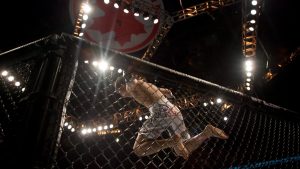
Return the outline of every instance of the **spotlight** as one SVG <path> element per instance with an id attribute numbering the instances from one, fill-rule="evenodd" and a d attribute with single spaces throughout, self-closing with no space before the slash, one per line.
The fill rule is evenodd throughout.
<path id="1" fill-rule="evenodd" d="M 15 86 L 17 86 L 17 87 L 21 85 L 20 82 L 16 81 L 18 82 L 15 82 Z"/>
<path id="2" fill-rule="evenodd" d="M 82 129 L 81 132 L 84 136 L 87 132 L 87 130 L 86 129 Z"/>
<path id="3" fill-rule="evenodd" d="M 252 71 L 253 69 L 253 64 L 254 64 L 252 60 L 246 60 L 245 63 L 245 70 L 248 71 Z"/>
<path id="4" fill-rule="evenodd" d="M 126 8 L 123 9 L 124 13 L 128 14 L 129 12 L 130 11 Z"/>
<path id="5" fill-rule="evenodd" d="M 104 0 L 105 5 L 106 4 L 109 4 L 111 2 L 108 0 Z"/>
<path id="6" fill-rule="evenodd" d="M 245 65 L 248 66 L 252 66 L 253 64 L 253 60 L 249 59 L 245 61 Z"/>
<path id="7" fill-rule="evenodd" d="M 119 8 L 119 4 L 118 3 L 114 3 L 114 7 L 118 9 Z"/>
<path id="8" fill-rule="evenodd" d="M 105 61 L 101 61 L 98 66 L 99 69 L 103 71 L 107 70 L 108 68 L 108 63 Z"/>
<path id="9" fill-rule="evenodd" d="M 251 12 L 252 15 L 255 15 L 257 13 L 255 9 L 252 9 Z"/>
<path id="10" fill-rule="evenodd" d="M 217 98 L 216 102 L 217 100 L 217 103 L 222 103 L 222 99 L 221 98 Z"/>
<path id="11" fill-rule="evenodd" d="M 92 64 L 93 66 L 97 66 L 98 64 L 98 62 L 97 61 L 93 61 Z"/>
<path id="12" fill-rule="evenodd" d="M 91 11 L 91 6 L 88 4 L 83 4 L 83 9 L 85 13 L 90 13 Z"/>
<path id="13" fill-rule="evenodd" d="M 10 80 L 10 82 L 14 80 L 14 76 L 10 76 L 6 79 L 8 79 L 9 82 Z"/>
<path id="14" fill-rule="evenodd" d="M 253 69 L 253 67 L 251 66 L 246 66 L 245 69 L 247 72 L 251 72 Z"/>
<path id="15" fill-rule="evenodd" d="M 88 15 L 86 14 L 83 15 L 83 20 L 88 20 Z"/>
<path id="16" fill-rule="evenodd" d="M 114 4 L 114 7 L 118 9 L 120 6 L 120 0 L 116 0 Z"/>
<path id="17" fill-rule="evenodd" d="M 144 20 L 149 20 L 149 18 L 150 18 L 148 13 L 145 13 L 143 14 Z"/>
<path id="18" fill-rule="evenodd" d="M 253 27 L 249 27 L 250 32 L 251 31 L 254 31 L 254 28 Z"/>
<path id="19" fill-rule="evenodd" d="M 8 75 L 8 71 L 4 70 L 5 71 L 2 71 L 1 75 L 3 76 L 7 76 Z"/>
<path id="20" fill-rule="evenodd" d="M 252 75 L 252 73 L 251 72 L 247 72 L 246 75 L 247 77 L 251 77 Z"/>
<path id="21" fill-rule="evenodd" d="M 153 23 L 156 24 L 159 22 L 159 21 L 157 17 L 158 16 L 153 16 L 152 19 L 153 19 Z"/>
<path id="22" fill-rule="evenodd" d="M 139 9 L 135 8 L 134 9 L 134 16 L 139 16 L 140 14 Z"/>
<path id="23" fill-rule="evenodd" d="M 125 4 L 124 7 L 124 11 L 123 9 L 124 13 L 129 13 L 130 8 L 128 4 Z"/>
<path id="24" fill-rule="evenodd" d="M 254 6 L 258 5 L 257 4 L 257 0 L 254 0 L 250 3 Z"/>

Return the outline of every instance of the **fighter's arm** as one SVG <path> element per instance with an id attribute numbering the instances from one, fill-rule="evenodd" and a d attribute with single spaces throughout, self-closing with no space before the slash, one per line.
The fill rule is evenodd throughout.
<path id="1" fill-rule="evenodd" d="M 165 95 L 171 94 L 171 91 L 169 89 L 165 88 L 158 88 L 160 91 L 161 92 Z"/>
<path id="2" fill-rule="evenodd" d="M 158 88 L 161 92 L 163 94 L 168 98 L 174 98 L 174 96 L 171 91 L 170 89 L 164 88 Z"/>
<path id="3" fill-rule="evenodd" d="M 166 88 L 160 88 L 153 84 L 140 79 L 138 80 L 139 79 L 135 79 L 132 81 L 134 84 L 135 85 L 142 85 L 146 88 L 151 88 L 155 90 L 159 90 L 162 94 L 169 98 L 174 98 L 174 96 L 171 91 L 172 90 L 170 90 Z"/>

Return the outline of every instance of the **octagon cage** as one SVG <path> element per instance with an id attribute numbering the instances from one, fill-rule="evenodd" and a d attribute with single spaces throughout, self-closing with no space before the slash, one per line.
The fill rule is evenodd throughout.
<path id="1" fill-rule="evenodd" d="M 167 168 L 223 169 L 258 168 L 300 168 L 300 140 L 299 113 L 271 104 L 259 99 L 159 65 L 128 55 L 101 47 L 85 40 L 63 33 L 49 36 L 1 54 L 0 61 L 0 109 L 1 113 L 0 124 L 0 150 L 1 168 L 13 168 L 17 167 L 28 168 L 79 169 L 85 168 L 92 169 Z M 161 96 L 156 101 L 160 103 L 157 107 L 145 106 L 131 97 L 123 97 L 115 86 L 116 80 L 123 76 L 127 84 L 138 84 L 140 88 L 133 91 L 140 92 L 150 86 L 156 86 L 150 90 L 153 94 L 162 93 L 162 89 L 168 89 L 169 97 Z M 147 99 L 153 99 L 149 92 L 142 91 Z M 139 133 L 145 137 L 141 142 L 136 141 Z M 175 117 L 169 117 L 169 112 L 176 113 Z M 189 157 L 183 156 L 187 152 Z M 224 137 L 224 132 L 229 138 Z"/>

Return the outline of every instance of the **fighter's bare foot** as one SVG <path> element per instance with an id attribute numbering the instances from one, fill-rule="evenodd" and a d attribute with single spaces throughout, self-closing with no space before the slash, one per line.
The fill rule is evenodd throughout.
<path id="1" fill-rule="evenodd" d="M 182 139 L 180 135 L 178 134 L 174 134 L 174 136 L 172 136 L 173 139 L 175 143 L 174 149 L 180 150 L 178 151 L 181 153 L 176 153 L 181 155 L 182 155 L 182 156 L 186 161 L 189 157 L 189 153 L 182 141 Z"/>
<path id="2" fill-rule="evenodd" d="M 222 139 L 227 139 L 230 137 L 226 135 L 224 131 L 220 129 L 209 124 L 209 125 L 206 126 L 203 132 L 209 137 L 216 137 Z"/>

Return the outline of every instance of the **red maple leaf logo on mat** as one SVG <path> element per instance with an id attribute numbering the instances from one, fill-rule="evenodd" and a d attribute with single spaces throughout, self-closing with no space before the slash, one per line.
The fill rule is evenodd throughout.
<path id="1" fill-rule="evenodd" d="M 131 36 L 135 34 L 136 35 L 146 33 L 143 23 L 139 22 L 132 13 L 124 13 L 121 7 L 118 9 L 114 8 L 112 4 L 107 5 L 102 2 L 104 1 L 97 1 L 97 6 L 100 7 L 104 14 L 104 16 L 96 17 L 95 16 L 94 21 L 90 28 L 100 32 L 103 34 L 110 32 L 114 32 L 115 35 L 114 40 L 116 41 L 122 46 L 127 42 L 131 41 Z"/>

